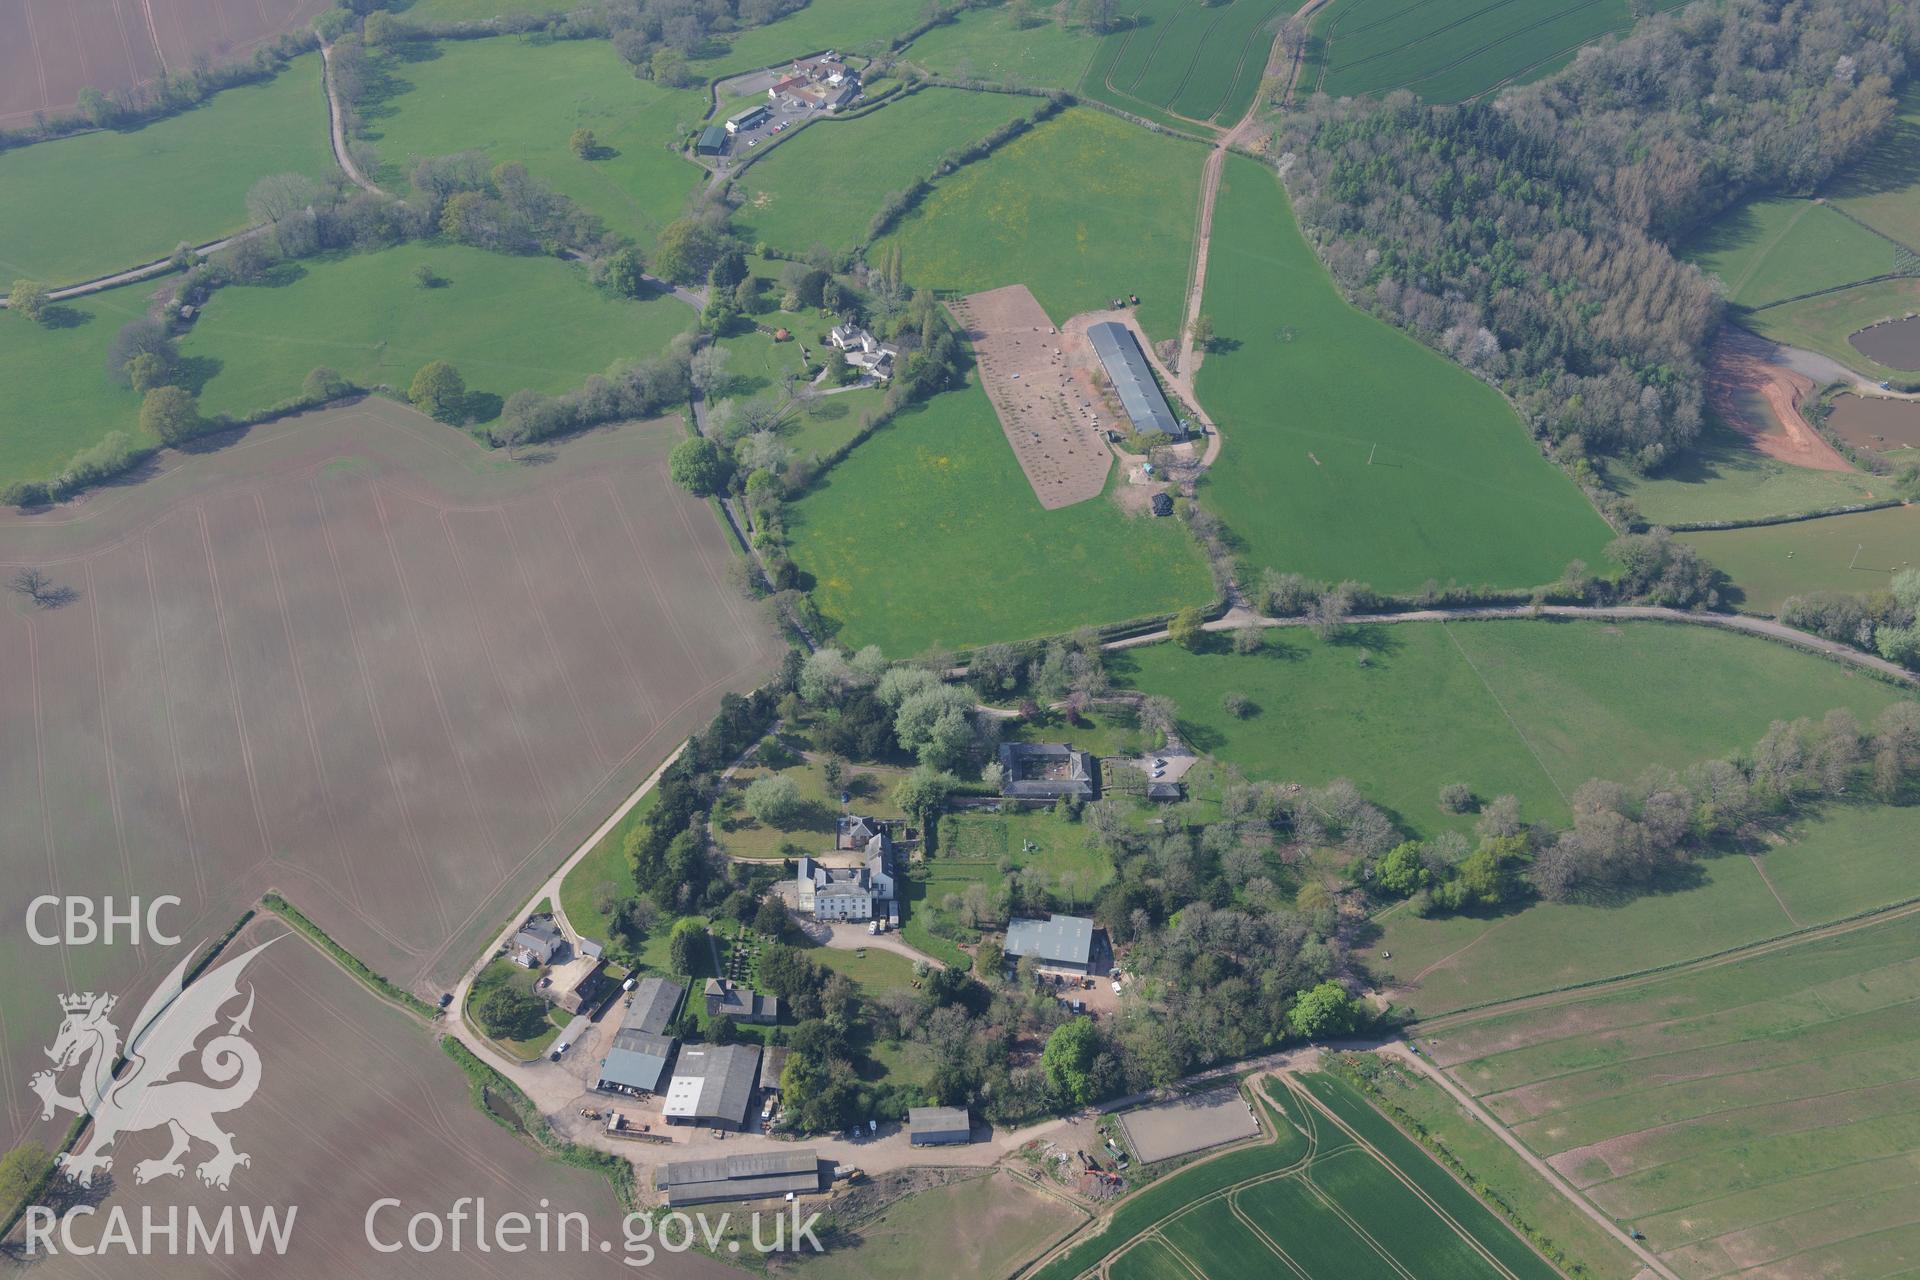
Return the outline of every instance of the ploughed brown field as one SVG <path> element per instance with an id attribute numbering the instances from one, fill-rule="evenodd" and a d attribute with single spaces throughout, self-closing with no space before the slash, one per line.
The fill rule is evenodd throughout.
<path id="1" fill-rule="evenodd" d="M 0 127 L 27 125 L 37 112 L 63 112 L 73 107 L 83 87 L 111 93 L 156 79 L 165 72 L 186 70 L 201 55 L 216 63 L 243 58 L 274 37 L 304 25 L 329 7 L 327 0 L 0 0 Z"/>
<path id="2" fill-rule="evenodd" d="M 0 519 L 0 579 L 33 564 L 72 600 L 42 609 L 7 591 L 0 616 L 0 865 L 11 906 L 0 914 L 0 1089 L 6 1108 L 0 1146 L 28 1132 L 54 1146 L 62 1130 L 40 1120 L 26 1082 L 59 1023 L 58 993 L 110 989 L 130 1007 L 178 959 L 175 947 L 36 946 L 27 935 L 24 905 L 36 895 L 180 897 L 184 904 L 162 922 L 190 942 L 220 933 L 265 890 L 275 887 L 376 970 L 431 1000 L 450 985 L 540 882 L 684 736 L 710 719 L 723 693 L 757 685 L 778 655 L 773 634 L 721 579 L 730 551 L 712 514 L 669 483 L 665 458 L 684 432 L 673 420 L 599 430 L 514 463 L 409 410 L 371 397 L 357 405 L 288 420 L 191 457 L 171 456 L 161 472 L 43 515 Z"/>
<path id="3" fill-rule="evenodd" d="M 183 1223 L 178 1255 L 155 1236 L 151 1256 L 42 1257 L 29 1272 L 38 1278 L 141 1276 L 158 1280 L 246 1277 L 250 1280 L 329 1277 L 508 1278 L 538 1272 L 570 1276 L 658 1275 L 669 1280 L 704 1280 L 732 1273 L 701 1257 L 660 1253 L 642 1270 L 624 1266 L 623 1213 L 604 1175 L 554 1162 L 473 1106 L 464 1075 L 420 1021 L 373 995 L 269 916 L 248 927 L 221 958 L 277 937 L 246 969 L 239 994 L 223 1012 L 236 1013 L 251 986 L 255 1003 L 248 1038 L 261 1058 L 258 1090 L 245 1104 L 214 1117 L 251 1162 L 234 1170 L 226 1191 L 201 1185 L 196 1168 L 213 1150 L 200 1142 L 181 1158 L 182 1174 L 137 1183 L 138 1162 L 164 1157 L 169 1145 L 165 1127 L 129 1132 L 118 1138 L 101 1214 L 121 1208 L 138 1236 L 145 1208 L 160 1218 L 176 1207 Z M 522 1237 L 526 1252 L 479 1251 L 473 1235 L 472 1205 L 456 1252 L 444 1217 L 463 1196 L 484 1199 L 489 1222 L 509 1213 L 579 1213 L 587 1218 L 588 1248 L 581 1250 L 579 1225 L 569 1225 L 566 1252 L 539 1249 L 537 1233 Z M 190 1208 L 212 1221 L 228 1208 L 295 1210 L 284 1256 L 186 1254 L 184 1224 Z M 384 1246 L 405 1240 L 410 1216 L 428 1211 L 443 1220 L 438 1250 L 383 1252 L 368 1242 L 367 1210 L 389 1197 L 403 1203 L 375 1211 L 371 1235 Z M 74 1222 L 73 1237 L 82 1246 L 100 1241 L 106 1225 L 97 1217 Z M 193 1054 L 186 1074 L 199 1079 Z M 559 1239 L 549 1218 L 549 1244 Z M 245 1239 L 238 1217 L 233 1236 Z"/>

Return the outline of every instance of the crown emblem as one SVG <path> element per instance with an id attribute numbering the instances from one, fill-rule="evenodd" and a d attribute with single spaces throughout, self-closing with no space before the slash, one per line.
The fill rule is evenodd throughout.
<path id="1" fill-rule="evenodd" d="M 67 1013 L 82 1013 L 90 1011 L 99 997 L 90 992 L 60 996 L 60 1001 L 63 1011 Z M 104 1003 L 101 1008 L 102 1013 L 110 1012 L 116 1002 L 116 997 L 104 997 Z"/>

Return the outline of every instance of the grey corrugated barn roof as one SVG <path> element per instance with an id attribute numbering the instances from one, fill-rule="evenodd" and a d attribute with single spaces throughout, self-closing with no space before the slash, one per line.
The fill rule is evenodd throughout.
<path id="1" fill-rule="evenodd" d="M 686 989 L 681 983 L 650 977 L 639 982 L 631 995 L 631 1003 L 621 1022 L 622 1030 L 635 1030 L 658 1035 L 665 1033 L 678 1011 Z"/>
<path id="2" fill-rule="evenodd" d="M 1082 917 L 1054 914 L 1047 919 L 1015 918 L 1009 922 L 1003 949 L 1006 955 L 1018 957 L 1031 956 L 1040 963 L 1057 963 L 1087 966 L 1091 960 L 1094 922 Z"/>
<path id="3" fill-rule="evenodd" d="M 744 1127 L 758 1075 L 759 1047 L 751 1044 L 721 1046 L 707 1045 L 684 1047 L 669 1083 L 668 1099 L 662 1113 L 671 1118 L 702 1120 L 725 1120 Z"/>
<path id="4" fill-rule="evenodd" d="M 776 1197 L 791 1192 L 804 1194 L 821 1190 L 820 1162 L 815 1149 L 805 1148 L 795 1150 L 666 1163 L 658 1177 L 658 1186 L 666 1192 L 669 1206 L 676 1206 L 726 1200 Z"/>
<path id="5" fill-rule="evenodd" d="M 941 1143 L 963 1143 L 971 1138 L 971 1121 L 967 1109 L 954 1107 L 909 1108 L 908 1115 L 908 1126 L 911 1144 L 922 1145 L 932 1142 Z"/>
<path id="6" fill-rule="evenodd" d="M 1179 439 L 1183 432 L 1153 377 L 1149 366 L 1132 330 L 1117 322 L 1110 321 L 1089 326 L 1088 336 L 1136 430 L 1141 433 L 1161 432 Z"/>
<path id="7" fill-rule="evenodd" d="M 622 1029 L 616 1033 L 607 1056 L 600 1069 L 598 1076 L 599 1082 L 650 1093 L 658 1092 L 668 1063 L 673 1054 L 674 1040 L 665 1036 L 633 1029 Z"/>

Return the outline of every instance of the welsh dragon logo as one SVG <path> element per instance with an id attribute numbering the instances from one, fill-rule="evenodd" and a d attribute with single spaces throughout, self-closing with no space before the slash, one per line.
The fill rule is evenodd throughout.
<path id="1" fill-rule="evenodd" d="M 167 1126 L 172 1145 L 164 1156 L 136 1163 L 135 1183 L 185 1174 L 181 1161 L 197 1141 L 213 1148 L 213 1154 L 196 1168 L 202 1183 L 227 1190 L 234 1168 L 252 1163 L 249 1155 L 235 1150 L 232 1135 L 219 1128 L 215 1116 L 242 1107 L 256 1092 L 262 1075 L 258 1050 L 240 1033 L 249 1030 L 255 992 L 248 983 L 245 1006 L 199 1052 L 200 1071 L 217 1086 L 175 1078 L 206 1031 L 217 1029 L 223 1007 L 240 995 L 240 974 L 271 940 L 213 969 L 189 985 L 182 980 L 190 958 L 182 960 L 142 1007 L 124 1043 L 125 1069 L 116 1073 L 124 1044 L 109 1017 L 117 997 L 92 992 L 60 997 L 64 1020 L 47 1055 L 55 1067 L 32 1076 L 30 1086 L 42 1101 L 42 1119 L 52 1119 L 59 1110 L 93 1117 L 86 1146 L 57 1158 L 61 1171 L 78 1186 L 91 1186 L 95 1172 L 113 1167 L 108 1150 L 122 1134 Z M 58 1077 L 76 1066 L 82 1074 L 77 1095 L 60 1092 Z"/>

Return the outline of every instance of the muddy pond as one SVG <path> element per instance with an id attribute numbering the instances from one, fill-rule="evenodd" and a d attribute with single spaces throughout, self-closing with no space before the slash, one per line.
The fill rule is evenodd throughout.
<path id="1" fill-rule="evenodd" d="M 1836 397 L 1832 402 L 1826 426 L 1851 446 L 1883 454 L 1896 454 L 1903 450 L 1920 449 L 1920 401 L 1858 396 L 1849 394 Z"/>
<path id="2" fill-rule="evenodd" d="M 1920 370 L 1920 317 L 1911 316 L 1903 319 L 1886 321 L 1857 331 L 1848 336 L 1849 343 L 1867 357 L 1889 368 L 1905 370 Z"/>

